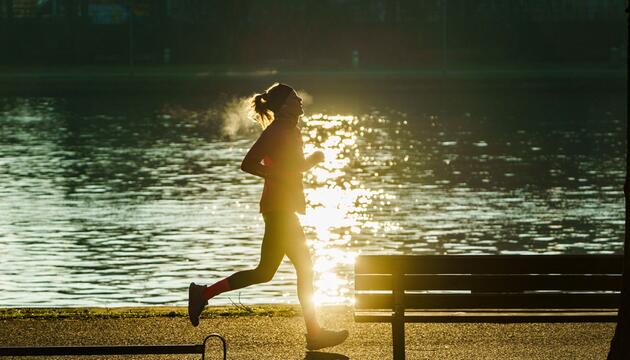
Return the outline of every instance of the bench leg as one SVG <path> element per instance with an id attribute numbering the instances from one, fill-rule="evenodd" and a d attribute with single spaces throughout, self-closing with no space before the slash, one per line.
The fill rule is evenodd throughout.
<path id="1" fill-rule="evenodd" d="M 405 334 L 404 319 L 398 319 L 394 318 L 392 325 L 393 350 L 393 360 L 405 360 Z"/>

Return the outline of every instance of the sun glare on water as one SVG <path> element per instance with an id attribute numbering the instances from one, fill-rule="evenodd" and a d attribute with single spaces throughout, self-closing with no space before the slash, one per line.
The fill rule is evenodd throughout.
<path id="1" fill-rule="evenodd" d="M 350 304 L 352 300 L 350 279 L 341 276 L 339 269 L 352 267 L 358 252 L 352 249 L 353 234 L 360 233 L 366 219 L 366 208 L 371 203 L 374 196 L 378 196 L 378 191 L 368 190 L 348 172 L 351 168 L 352 159 L 360 156 L 355 128 L 360 120 L 354 116 L 328 115 L 318 114 L 304 119 L 304 151 L 307 155 L 316 150 L 322 150 L 326 160 L 306 174 L 305 179 L 307 201 L 309 205 L 306 213 L 301 220 L 307 232 L 308 243 L 314 256 L 315 290 L 314 300 L 316 304 Z"/>

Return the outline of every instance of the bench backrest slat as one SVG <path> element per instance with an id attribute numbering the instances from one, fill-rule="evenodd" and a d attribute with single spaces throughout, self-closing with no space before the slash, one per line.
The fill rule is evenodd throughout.
<path id="1" fill-rule="evenodd" d="M 375 256 L 367 255 L 358 257 L 355 267 L 355 274 L 384 274 L 391 273 L 392 269 L 397 268 L 403 273 L 418 274 L 553 274 L 622 274 L 622 255 L 484 255 L 480 256 L 460 255 L 433 255 L 419 256 L 409 255 Z"/>
<path id="2" fill-rule="evenodd" d="M 510 293 L 504 294 L 485 293 L 481 294 L 404 294 L 405 309 L 542 309 L 551 308 L 574 309 L 592 309 L 596 308 L 607 309 L 618 308 L 620 301 L 620 294 L 571 294 L 561 293 L 551 294 L 547 293 L 521 294 Z M 355 299 L 355 308 L 360 310 L 371 309 L 392 309 L 394 304 L 392 294 L 356 294 Z"/>
<path id="3" fill-rule="evenodd" d="M 405 309 L 538 309 L 546 308 L 585 309 L 610 309 L 619 307 L 623 262 L 623 255 L 576 255 L 458 256 L 444 255 L 410 256 L 406 255 L 384 256 L 359 256 L 355 264 L 356 309 L 394 309 L 394 295 L 398 294 L 399 303 L 398 314 Z M 401 286 L 397 293 L 393 288 L 395 281 Z M 372 291 L 385 291 L 389 293 L 369 293 Z"/>
<path id="4" fill-rule="evenodd" d="M 404 290 L 461 290 L 515 292 L 527 290 L 577 290 L 621 291 L 622 275 L 528 275 L 518 274 L 516 275 L 404 275 L 402 281 Z M 355 279 L 355 289 L 360 291 L 365 290 L 392 290 L 392 275 L 357 275 Z"/>

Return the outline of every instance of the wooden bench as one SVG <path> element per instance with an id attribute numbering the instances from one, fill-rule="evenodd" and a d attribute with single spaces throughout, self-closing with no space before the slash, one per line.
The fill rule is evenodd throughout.
<path id="1" fill-rule="evenodd" d="M 113 345 L 91 346 L 62 346 L 40 347 L 10 347 L 0 348 L 0 356 L 46 356 L 61 355 L 65 356 L 72 355 L 125 355 L 148 354 L 200 354 L 202 360 L 205 359 L 206 343 L 211 337 L 218 337 L 222 343 L 223 359 L 227 359 L 227 344 L 224 338 L 218 334 L 210 334 L 204 340 L 202 344 L 185 344 L 163 345 Z"/>
<path id="2" fill-rule="evenodd" d="M 391 255 L 367 255 L 358 257 L 355 266 L 355 312 L 354 317 L 356 322 L 387 322 L 392 324 L 393 350 L 395 360 L 405 359 L 405 322 L 486 322 L 501 323 L 524 322 L 616 322 L 622 279 L 622 255 L 459 255 L 433 255 L 421 256 Z"/>

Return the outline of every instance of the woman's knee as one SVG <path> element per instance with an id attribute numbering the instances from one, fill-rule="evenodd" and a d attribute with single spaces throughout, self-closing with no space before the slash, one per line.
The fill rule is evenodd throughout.
<path id="1" fill-rule="evenodd" d="M 304 267 L 306 268 L 296 268 L 296 273 L 298 281 L 313 281 L 314 274 L 312 268 L 308 267 Z"/>
<path id="2" fill-rule="evenodd" d="M 274 275 L 275 275 L 276 269 L 272 268 L 264 267 L 258 267 L 252 271 L 254 271 L 254 276 L 256 283 L 265 283 L 271 281 Z"/>

